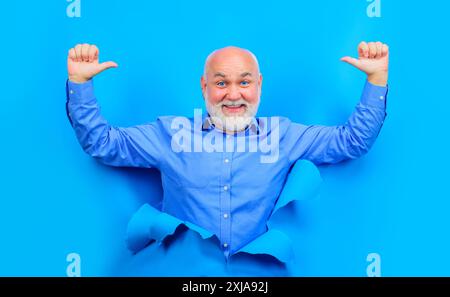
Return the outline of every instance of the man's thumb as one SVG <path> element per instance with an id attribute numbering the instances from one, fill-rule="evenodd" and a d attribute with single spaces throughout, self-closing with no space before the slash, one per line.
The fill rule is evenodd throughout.
<path id="1" fill-rule="evenodd" d="M 114 68 L 118 67 L 117 63 L 110 61 L 106 62 L 104 62 L 99 65 L 100 67 L 100 71 L 98 72 L 101 72 L 110 68 Z"/>
<path id="2" fill-rule="evenodd" d="M 358 68 L 360 67 L 360 62 L 359 60 L 352 57 L 346 56 L 341 58 L 341 61 L 343 61 Z"/>

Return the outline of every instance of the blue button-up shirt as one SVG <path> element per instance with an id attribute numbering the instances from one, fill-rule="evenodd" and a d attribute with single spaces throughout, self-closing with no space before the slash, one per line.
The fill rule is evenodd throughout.
<path id="1" fill-rule="evenodd" d="M 114 127 L 101 115 L 99 105 L 94 95 L 93 84 L 92 80 L 82 84 L 67 81 L 67 111 L 70 122 L 84 151 L 105 164 L 113 166 L 156 168 L 161 172 L 164 195 L 161 210 L 180 219 L 195 224 L 215 234 L 220 240 L 224 255 L 228 257 L 267 230 L 266 224 L 285 182 L 291 166 L 299 159 L 305 159 L 317 164 L 334 163 L 359 157 L 368 151 L 377 137 L 385 119 L 387 88 L 376 86 L 366 82 L 360 101 L 346 123 L 340 126 L 305 125 L 291 122 L 288 118 L 258 118 L 250 124 L 247 130 L 232 135 L 226 134 L 215 128 L 207 115 L 196 114 L 193 118 L 172 117 L 159 117 L 155 122 L 131 127 Z"/>

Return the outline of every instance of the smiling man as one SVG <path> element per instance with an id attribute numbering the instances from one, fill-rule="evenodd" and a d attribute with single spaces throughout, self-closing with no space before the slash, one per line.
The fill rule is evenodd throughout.
<path id="1" fill-rule="evenodd" d="M 92 78 L 104 70 L 118 66 L 113 62 L 99 63 L 99 50 L 95 45 L 79 44 L 68 51 L 67 109 L 69 120 L 84 151 L 107 165 L 157 168 L 161 172 L 164 194 L 162 211 L 181 219 L 195 224 L 215 234 L 220 240 L 224 255 L 228 258 L 242 247 L 267 231 L 266 223 L 281 192 L 290 169 L 297 160 L 304 159 L 316 164 L 333 163 L 360 157 L 370 149 L 378 135 L 385 119 L 389 54 L 387 45 L 377 42 L 362 42 L 358 47 L 359 58 L 345 57 L 341 59 L 368 74 L 360 101 L 346 123 L 338 126 L 305 125 L 291 122 L 288 118 L 260 118 L 256 117 L 261 94 L 262 78 L 256 58 L 250 51 L 236 47 L 227 47 L 215 51 L 207 57 L 201 81 L 201 87 L 208 114 L 193 118 L 175 117 L 159 117 L 155 122 L 126 128 L 112 126 L 101 114 L 99 105 L 94 95 Z"/>
<path id="2" fill-rule="evenodd" d="M 204 74 L 201 78 L 201 87 L 206 103 L 207 110 L 215 126 L 220 129 L 233 133 L 235 131 L 242 131 L 248 126 L 256 115 L 259 103 L 261 93 L 262 77 L 256 57 L 249 51 L 235 47 L 228 47 L 223 49 L 217 50 L 210 54 L 206 60 L 205 65 Z"/>

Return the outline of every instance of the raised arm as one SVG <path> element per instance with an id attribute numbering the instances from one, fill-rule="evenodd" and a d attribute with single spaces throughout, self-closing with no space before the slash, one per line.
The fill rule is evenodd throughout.
<path id="1" fill-rule="evenodd" d="M 335 163 L 345 160 L 357 158 L 368 152 L 377 138 L 386 116 L 386 104 L 389 54 L 388 46 L 379 42 L 361 42 L 358 47 L 359 58 L 345 57 L 340 59 L 354 66 L 367 74 L 367 80 L 360 101 L 346 123 L 338 126 L 327 126 L 313 125 L 309 126 L 293 123 L 289 126 L 290 144 L 290 161 L 294 162 L 298 159 L 308 159 L 316 164 Z"/>
<path id="2" fill-rule="evenodd" d="M 69 50 L 67 62 L 68 66 L 67 96 L 66 109 L 69 120 L 74 130 L 78 140 L 84 151 L 93 157 L 108 165 L 115 166 L 142 167 L 159 167 L 162 147 L 159 122 L 125 128 L 111 126 L 101 114 L 100 108 L 94 95 L 92 78 L 106 69 L 117 67 L 116 62 L 107 62 L 99 63 L 99 50 L 95 45 L 79 44 Z"/>

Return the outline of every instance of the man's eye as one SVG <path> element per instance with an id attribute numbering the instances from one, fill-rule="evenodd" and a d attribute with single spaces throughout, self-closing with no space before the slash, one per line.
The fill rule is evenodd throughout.
<path id="1" fill-rule="evenodd" d="M 225 86 L 225 82 L 221 81 L 217 82 L 216 85 L 220 87 L 224 87 Z"/>
<path id="2" fill-rule="evenodd" d="M 249 82 L 247 81 L 242 81 L 241 84 L 243 86 L 248 86 L 249 84 Z"/>

